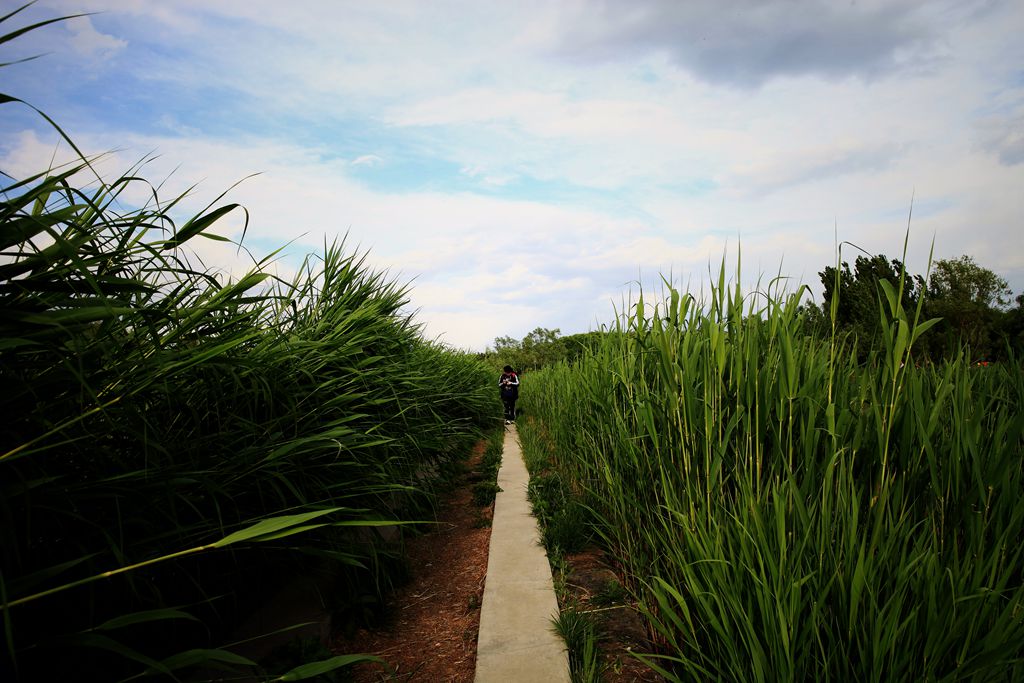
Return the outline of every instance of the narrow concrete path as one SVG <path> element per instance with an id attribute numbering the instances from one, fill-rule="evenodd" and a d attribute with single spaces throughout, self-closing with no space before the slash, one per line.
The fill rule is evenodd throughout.
<path id="1" fill-rule="evenodd" d="M 502 459 L 497 481 L 501 490 L 497 494 L 491 532 L 488 566 L 481 608 L 475 679 L 475 683 L 553 683 L 569 681 L 568 657 L 562 639 L 552 631 L 551 619 L 558 611 L 548 560 L 540 540 L 539 530 L 526 497 L 528 478 L 515 425 L 506 427 Z"/>

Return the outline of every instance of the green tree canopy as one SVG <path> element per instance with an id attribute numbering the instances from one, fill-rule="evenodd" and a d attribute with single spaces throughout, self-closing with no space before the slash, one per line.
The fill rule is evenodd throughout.
<path id="1" fill-rule="evenodd" d="M 595 349 L 600 339 L 606 332 L 594 331 L 561 337 L 561 330 L 557 328 L 551 329 L 537 327 L 520 341 L 508 336 L 497 337 L 494 342 L 494 348 L 481 355 L 496 367 L 501 367 L 506 364 L 512 365 L 519 372 L 532 370 L 564 360 L 571 363 L 589 350 Z"/>
<path id="2" fill-rule="evenodd" d="M 976 358 L 991 357 L 1001 352 L 1004 321 L 1009 323 L 1009 317 L 1001 311 L 1010 303 L 1012 294 L 1005 279 L 988 269 L 978 265 L 972 257 L 966 255 L 956 258 L 936 261 L 929 279 L 925 310 L 929 317 L 939 317 L 943 320 L 928 346 L 929 351 L 935 352 L 937 345 L 941 344 L 943 353 L 948 354 L 956 350 L 960 343 L 966 344 Z"/>
<path id="3" fill-rule="evenodd" d="M 928 285 L 928 295 L 931 300 L 957 301 L 964 304 L 969 303 L 991 308 L 1006 308 L 1012 299 L 1012 293 L 1006 280 L 992 271 L 977 264 L 972 257 L 965 255 L 956 258 L 935 261 Z"/>
<path id="4" fill-rule="evenodd" d="M 814 334 L 827 333 L 831 328 L 832 305 L 835 304 L 835 322 L 838 330 L 852 333 L 861 341 L 865 352 L 869 345 L 876 342 L 880 326 L 879 307 L 882 295 L 879 283 L 884 279 L 895 287 L 903 276 L 902 304 L 907 311 L 913 310 L 923 298 L 923 318 L 941 318 L 942 322 L 922 338 L 918 346 L 920 352 L 934 359 L 951 356 L 966 345 L 974 359 L 1001 357 L 1008 341 L 1011 348 L 1024 349 L 1024 313 L 1021 296 L 1017 298 L 1018 308 L 1006 310 L 1013 298 L 1006 280 L 987 268 L 978 265 L 971 256 L 937 260 L 932 265 L 928 280 L 906 272 L 903 262 L 880 255 L 856 257 L 852 270 L 849 263 L 843 261 L 838 268 L 829 266 L 819 273 L 824 289 L 823 304 L 820 309 L 812 305 L 805 307 L 805 329 Z"/>
<path id="5" fill-rule="evenodd" d="M 839 269 L 830 266 L 818 273 L 824 288 L 824 312 L 829 315 L 833 301 L 837 298 L 836 324 L 841 329 L 852 331 L 860 338 L 869 342 L 874 339 L 880 329 L 879 302 L 882 295 L 878 283 L 883 279 L 896 286 L 905 270 L 904 264 L 897 259 L 888 259 L 884 254 L 870 256 L 860 256 L 855 259 L 853 272 L 847 262 L 842 262 Z M 903 305 L 908 310 L 913 310 L 924 287 L 924 280 L 920 276 L 912 277 L 908 275 L 905 280 L 903 291 Z"/>

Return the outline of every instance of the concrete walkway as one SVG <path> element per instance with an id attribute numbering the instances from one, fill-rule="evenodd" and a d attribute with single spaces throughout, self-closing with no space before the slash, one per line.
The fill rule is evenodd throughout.
<path id="1" fill-rule="evenodd" d="M 501 490 L 497 494 L 491 532 L 488 566 L 481 608 L 475 679 L 475 683 L 543 683 L 569 681 L 568 657 L 562 639 L 552 631 L 551 619 L 558 611 L 548 560 L 540 540 L 539 531 L 526 496 L 528 477 L 515 427 L 507 426 L 502 461 L 497 480 Z"/>

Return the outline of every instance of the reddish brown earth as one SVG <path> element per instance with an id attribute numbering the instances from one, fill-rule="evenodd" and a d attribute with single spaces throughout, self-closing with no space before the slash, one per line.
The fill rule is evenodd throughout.
<path id="1" fill-rule="evenodd" d="M 560 605 L 570 601 L 583 610 L 594 613 L 604 637 L 600 644 L 603 659 L 604 673 L 602 680 L 606 683 L 650 683 L 664 681 L 662 677 L 633 656 L 630 652 L 650 652 L 652 648 L 648 638 L 647 629 L 633 603 L 626 599 L 622 603 L 609 606 L 596 604 L 594 599 L 610 581 L 620 581 L 604 552 L 596 547 L 592 546 L 581 552 L 565 556 L 567 570 L 561 579 L 566 589 L 560 600 Z"/>
<path id="2" fill-rule="evenodd" d="M 379 629 L 358 631 L 353 638 L 338 638 L 331 649 L 336 653 L 370 653 L 380 656 L 390 665 L 360 664 L 351 671 L 354 683 L 378 683 L 384 681 L 436 683 L 470 683 L 474 679 L 480 608 L 487 567 L 493 505 L 483 509 L 473 505 L 471 498 L 471 478 L 478 467 L 485 443 L 480 442 L 469 459 L 467 473 L 439 509 L 437 529 L 407 543 L 411 580 L 393 593 L 386 604 L 387 624 Z M 607 669 L 604 680 L 613 683 L 646 682 L 663 680 L 628 653 L 647 649 L 646 630 L 634 609 L 629 604 L 600 609 L 600 622 L 607 637 L 601 643 Z M 585 605 L 607 580 L 615 576 L 599 550 L 591 549 L 566 558 L 569 569 L 564 582 L 570 595 Z"/>
<path id="3" fill-rule="evenodd" d="M 352 671 L 355 683 L 387 681 L 471 682 L 474 678 L 480 607 L 486 573 L 493 506 L 481 509 L 472 503 L 469 475 L 465 475 L 439 509 L 436 530 L 411 540 L 407 545 L 411 577 L 409 582 L 394 592 L 386 604 L 387 626 L 378 630 L 361 630 L 351 639 L 338 639 L 332 649 L 338 653 L 372 653 L 387 661 L 390 669 L 374 664 L 359 665 Z M 485 445 L 482 441 L 475 449 L 467 464 L 470 474 L 477 469 Z"/>

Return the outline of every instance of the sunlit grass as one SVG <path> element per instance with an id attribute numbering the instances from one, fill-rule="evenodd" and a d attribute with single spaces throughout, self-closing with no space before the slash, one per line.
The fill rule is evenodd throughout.
<path id="1" fill-rule="evenodd" d="M 595 512 L 597 532 L 623 567 L 658 640 L 659 651 L 648 660 L 676 680 L 1002 680 L 1022 677 L 1024 646 L 1024 504 L 1021 500 L 1024 373 L 1018 361 L 987 368 L 971 368 L 966 355 L 941 366 L 914 367 L 913 343 L 929 324 L 901 306 L 895 282 L 879 291 L 884 343 L 859 364 L 852 340 L 836 336 L 822 340 L 802 335 L 798 295 L 743 295 L 738 284 L 726 284 L 724 270 L 705 301 L 670 289 L 656 308 L 640 299 L 617 323 L 600 348 L 571 367 L 561 365 L 524 376 L 523 406 L 535 419 L 519 426 L 526 449 L 548 446 L 559 473 Z"/>

